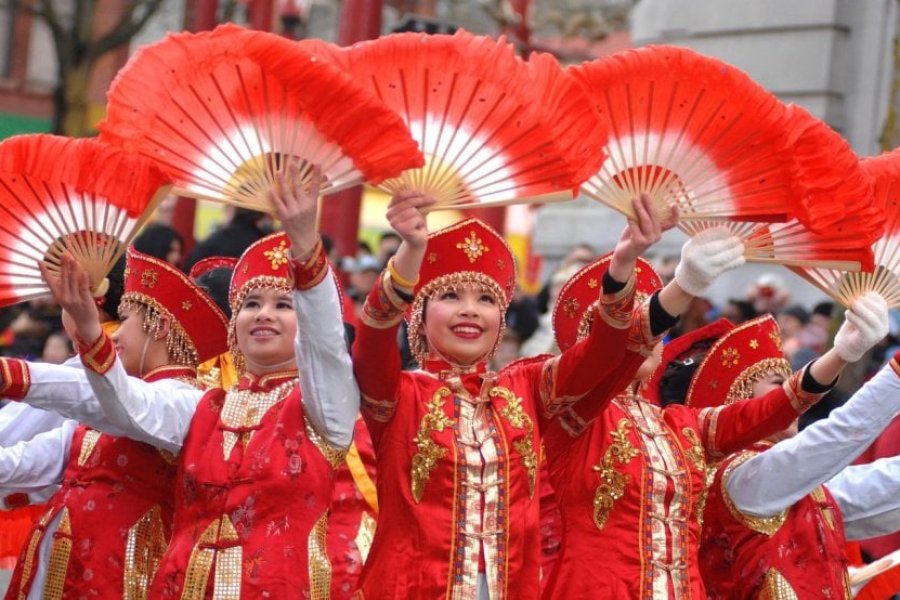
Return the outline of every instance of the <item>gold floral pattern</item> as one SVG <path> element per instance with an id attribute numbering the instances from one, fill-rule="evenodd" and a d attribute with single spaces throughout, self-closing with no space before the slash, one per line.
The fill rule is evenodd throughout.
<path id="1" fill-rule="evenodd" d="M 150 289 L 154 288 L 158 280 L 158 274 L 155 270 L 151 269 L 145 269 L 141 274 L 141 282 L 140 280 L 142 286 Z"/>
<path id="2" fill-rule="evenodd" d="M 687 427 L 682 429 L 682 433 L 686 439 L 690 442 L 691 447 L 685 451 L 685 455 L 697 470 L 701 472 L 704 484 L 698 496 L 696 507 L 696 517 L 699 524 L 702 527 L 706 503 L 708 495 L 708 488 L 709 476 L 711 472 L 707 464 L 703 447 L 696 431 L 691 428 Z"/>
<path id="3" fill-rule="evenodd" d="M 568 316 L 573 319 L 577 317 L 580 306 L 580 303 L 574 298 L 570 298 L 565 301 L 563 305 L 563 309 Z"/>
<path id="4" fill-rule="evenodd" d="M 513 448 L 520 454 L 523 466 L 529 476 L 529 497 L 533 499 L 536 486 L 536 481 L 538 465 L 538 459 L 533 440 L 534 428 L 532 419 L 524 410 L 522 406 L 522 399 L 506 388 L 498 386 L 490 390 L 489 395 L 493 398 L 500 398 L 506 401 L 506 405 L 498 412 L 514 427 L 525 430 L 525 435 L 513 443 Z"/>
<path id="5" fill-rule="evenodd" d="M 271 249 L 264 252 L 264 257 L 270 261 L 272 270 L 278 270 L 280 266 L 287 264 L 289 261 L 289 255 L 286 240 L 282 239 L 279 245 Z"/>
<path id="6" fill-rule="evenodd" d="M 463 250 L 471 263 L 473 263 L 486 252 L 490 250 L 477 235 L 475 231 L 471 231 L 468 237 L 456 244 L 456 248 Z"/>
<path id="7" fill-rule="evenodd" d="M 591 468 L 599 473 L 601 483 L 596 489 L 593 501 L 593 517 L 594 523 L 598 530 L 602 530 L 606 524 L 615 501 L 622 497 L 629 478 L 628 474 L 621 473 L 616 470 L 616 463 L 623 466 L 639 455 L 638 451 L 627 438 L 628 430 L 633 426 L 629 420 L 623 418 L 618 422 L 616 431 L 610 432 L 613 442 L 606 450 L 600 462 Z"/>
<path id="8" fill-rule="evenodd" d="M 431 431 L 442 431 L 447 427 L 452 426 L 452 421 L 444 412 L 444 406 L 447 398 L 451 397 L 451 391 L 446 387 L 440 387 L 426 405 L 427 412 L 421 420 L 417 434 L 414 438 L 418 451 L 412 458 L 411 473 L 411 489 L 413 498 L 416 503 L 420 502 L 431 473 L 438 461 L 445 456 L 447 449 L 438 445 L 431 437 Z"/>
<path id="9" fill-rule="evenodd" d="M 721 354 L 722 365 L 723 367 L 736 366 L 740 363 L 740 354 L 736 348 L 730 347 L 723 350 Z"/>

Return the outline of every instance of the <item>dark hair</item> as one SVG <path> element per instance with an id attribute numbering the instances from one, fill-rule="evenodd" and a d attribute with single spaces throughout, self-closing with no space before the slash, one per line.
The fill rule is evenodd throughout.
<path id="1" fill-rule="evenodd" d="M 812 313 L 815 315 L 820 315 L 828 318 L 832 317 L 834 310 L 834 302 L 828 301 L 820 302 L 813 307 Z"/>
<path id="2" fill-rule="evenodd" d="M 379 237 L 379 242 L 388 239 L 395 239 L 399 241 L 403 241 L 402 240 L 401 236 L 397 233 L 393 231 L 386 231 L 381 233 Z"/>
<path id="3" fill-rule="evenodd" d="M 241 222 L 250 225 L 255 226 L 260 219 L 266 216 L 266 213 L 246 208 L 235 208 L 231 222 Z"/>
<path id="4" fill-rule="evenodd" d="M 117 319 L 118 313 L 118 309 L 124 290 L 124 277 L 126 262 L 124 253 L 114 265 L 106 277 L 109 283 L 108 289 L 99 307 L 102 310 L 112 319 Z"/>
<path id="5" fill-rule="evenodd" d="M 755 318 L 759 315 L 751 302 L 737 299 L 729 299 L 727 303 L 736 308 L 740 317 L 740 322 L 744 322 Z"/>
<path id="6" fill-rule="evenodd" d="M 136 250 L 143 253 L 157 258 L 165 261 L 170 249 L 173 241 L 178 241 L 184 249 L 184 242 L 182 237 L 176 230 L 169 226 L 157 223 L 146 226 L 139 236 L 134 240 L 133 245 Z"/>
<path id="7" fill-rule="evenodd" d="M 229 320 L 231 317 L 231 309 L 228 298 L 229 287 L 233 271 L 233 269 L 225 267 L 220 267 L 204 272 L 195 279 L 195 283 L 205 291 L 216 304 L 225 314 Z"/>
<path id="8" fill-rule="evenodd" d="M 659 381 L 659 391 L 660 405 L 665 406 L 671 404 L 684 404 L 691 383 L 696 370 L 703 361 L 711 346 L 716 342 L 718 338 L 707 338 L 699 340 L 673 360 L 668 363 Z"/>
<path id="9" fill-rule="evenodd" d="M 334 246 L 334 243 L 332 239 L 328 234 L 322 233 L 321 238 L 324 250 L 326 255 L 330 254 Z"/>

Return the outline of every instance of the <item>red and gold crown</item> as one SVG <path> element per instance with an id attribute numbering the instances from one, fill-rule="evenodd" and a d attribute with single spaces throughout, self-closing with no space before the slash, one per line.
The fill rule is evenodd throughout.
<path id="1" fill-rule="evenodd" d="M 721 318 L 711 323 L 685 333 L 667 343 L 664 348 L 660 362 L 652 374 L 647 380 L 642 391 L 643 396 L 649 401 L 656 404 L 660 404 L 661 396 L 660 387 L 663 376 L 669 364 L 676 360 L 680 360 L 688 358 L 691 348 L 702 341 L 708 340 L 704 351 L 723 335 L 735 327 L 727 318 Z"/>
<path id="2" fill-rule="evenodd" d="M 189 277 L 195 279 L 206 273 L 216 269 L 225 268 L 230 269 L 234 269 L 238 259 L 233 257 L 219 256 L 211 256 L 198 261 L 190 268 Z"/>
<path id="3" fill-rule="evenodd" d="M 514 293 L 516 285 L 516 266 L 513 254 L 506 242 L 497 232 L 476 218 L 470 218 L 430 234 L 410 312 L 409 338 L 414 355 L 421 360 L 425 352 L 421 345 L 421 335 L 424 306 L 426 299 L 443 288 L 465 285 L 481 285 L 494 296 L 503 317 Z"/>
<path id="4" fill-rule="evenodd" d="M 233 314 L 237 312 L 248 291 L 255 288 L 276 288 L 291 291 L 294 286 L 294 270 L 289 252 L 291 243 L 287 235 L 281 231 L 256 241 L 247 248 L 235 265 L 229 292 L 229 300 Z"/>
<path id="5" fill-rule="evenodd" d="M 581 269 L 570 278 L 561 289 L 554 308 L 553 321 L 554 333 L 557 345 L 561 350 L 565 351 L 588 334 L 593 323 L 594 309 L 600 299 L 603 277 L 607 270 L 612 258 L 612 253 L 608 253 Z M 650 263 L 639 257 L 636 268 L 635 295 L 636 303 L 642 302 L 654 292 L 662 287 L 662 281 Z"/>
<path id="6" fill-rule="evenodd" d="M 782 374 L 786 379 L 792 375 L 790 364 L 784 356 L 779 328 L 774 318 L 769 314 L 740 324 L 723 334 L 711 347 L 693 377 L 685 399 L 685 404 L 696 408 L 713 407 L 732 403 L 738 400 L 752 397 L 752 384 L 773 373 Z"/>
<path id="7" fill-rule="evenodd" d="M 227 350 L 227 320 L 224 314 L 206 293 L 178 269 L 169 263 L 138 251 L 130 246 L 127 250 L 124 289 L 120 306 L 128 306 L 131 302 L 145 307 L 145 327 L 159 327 L 159 316 L 168 317 L 172 323 L 167 341 L 170 358 L 179 365 L 194 366 Z"/>

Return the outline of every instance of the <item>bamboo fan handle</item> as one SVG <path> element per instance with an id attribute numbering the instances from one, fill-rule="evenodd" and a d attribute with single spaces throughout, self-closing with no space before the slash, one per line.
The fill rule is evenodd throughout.
<path id="1" fill-rule="evenodd" d="M 103 298 L 109 290 L 110 284 L 108 277 L 104 277 L 99 283 L 92 288 L 91 292 L 93 297 L 97 299 Z"/>

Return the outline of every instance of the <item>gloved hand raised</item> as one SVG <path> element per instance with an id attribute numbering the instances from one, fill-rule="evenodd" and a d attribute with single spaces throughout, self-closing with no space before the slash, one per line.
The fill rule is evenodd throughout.
<path id="1" fill-rule="evenodd" d="M 888 334 L 888 309 L 886 301 L 878 294 L 874 292 L 868 292 L 854 301 L 851 307 L 845 314 L 845 321 L 841 326 L 834 339 L 834 348 L 840 358 L 849 363 L 859 361 L 865 353 Z"/>
<path id="2" fill-rule="evenodd" d="M 675 270 L 674 280 L 684 291 L 693 296 L 700 297 L 704 295 L 715 278 L 727 271 L 745 264 L 743 242 L 725 227 L 715 227 L 699 233 L 688 240 L 682 248 L 681 259 Z"/>

